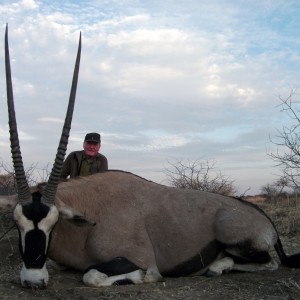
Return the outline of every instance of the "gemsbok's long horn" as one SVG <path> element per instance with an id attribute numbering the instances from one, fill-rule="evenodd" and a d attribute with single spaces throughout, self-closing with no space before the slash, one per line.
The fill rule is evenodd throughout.
<path id="1" fill-rule="evenodd" d="M 8 24 L 6 24 L 5 39 L 5 61 L 6 77 L 7 95 L 8 113 L 10 133 L 11 150 L 16 181 L 17 185 L 19 201 L 22 203 L 25 203 L 31 201 L 31 196 L 28 183 L 26 178 L 20 147 L 17 126 L 14 104 L 13 91 L 11 73 L 10 61 L 8 41 Z"/>
<path id="2" fill-rule="evenodd" d="M 81 51 L 81 31 L 80 33 L 79 42 L 76 60 L 71 89 L 68 107 L 63 128 L 55 160 L 48 182 L 43 194 L 43 199 L 46 203 L 50 204 L 54 203 L 57 187 L 60 180 L 60 176 L 64 159 L 66 153 L 69 135 L 71 127 L 73 113 L 76 95 L 77 85 L 79 72 Z"/>
<path id="3" fill-rule="evenodd" d="M 23 204 L 31 201 L 31 195 L 26 177 L 21 154 L 14 106 L 13 91 L 12 84 L 10 63 L 8 41 L 8 25 L 6 25 L 5 40 L 5 61 L 6 71 L 7 93 L 8 111 L 10 132 L 11 150 L 18 191 L 18 196 L 21 203 Z M 80 32 L 78 50 L 76 60 L 71 89 L 68 107 L 62 132 L 55 160 L 47 185 L 43 194 L 43 200 L 51 205 L 54 202 L 56 190 L 60 179 L 60 175 L 64 158 L 66 153 L 74 108 L 79 71 L 81 51 L 81 34 Z"/>

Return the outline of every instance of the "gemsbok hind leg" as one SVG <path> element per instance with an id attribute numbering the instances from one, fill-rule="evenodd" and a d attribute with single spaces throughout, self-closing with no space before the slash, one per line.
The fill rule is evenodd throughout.
<path id="1" fill-rule="evenodd" d="M 222 261 L 213 263 L 211 268 L 212 274 L 216 270 L 218 271 L 216 275 L 220 275 L 225 270 L 234 270 L 248 272 L 253 272 L 267 270 L 276 270 L 278 267 L 277 263 L 273 260 L 269 253 L 269 252 L 274 246 L 278 238 L 277 233 L 273 225 L 267 217 L 261 212 L 256 210 L 250 206 L 248 211 L 241 211 L 237 209 L 220 209 L 217 213 L 214 228 L 215 236 L 222 248 L 224 257 L 223 262 L 227 263 L 223 271 L 219 271 L 222 269 Z"/>
<path id="2" fill-rule="evenodd" d="M 230 247 L 225 251 L 233 255 L 232 257 L 234 264 L 232 270 L 247 272 L 268 271 L 272 271 L 277 269 L 278 265 L 276 261 L 271 257 L 268 251 L 260 251 L 259 249 L 255 249 L 255 247 L 251 246 L 251 241 L 245 242 L 235 247 Z"/>
<path id="3" fill-rule="evenodd" d="M 218 259 L 211 264 L 205 274 L 205 276 L 212 277 L 219 276 L 232 270 L 234 265 L 234 262 L 232 258 L 228 257 L 225 257 Z"/>
<path id="4" fill-rule="evenodd" d="M 278 269 L 278 265 L 276 261 L 273 259 L 272 259 L 267 263 L 262 264 L 248 263 L 243 264 L 235 263 L 234 264 L 232 270 L 234 270 L 244 272 L 249 272 L 268 271 L 273 271 Z"/>
<path id="5" fill-rule="evenodd" d="M 273 259 L 270 256 L 270 260 L 268 262 L 262 263 L 261 261 L 256 263 L 255 262 L 247 261 L 248 260 L 243 261 L 239 258 L 237 258 L 230 256 L 232 257 L 224 257 L 214 262 L 209 266 L 208 270 L 205 275 L 210 277 L 219 276 L 223 274 L 223 273 L 227 273 L 233 270 L 243 272 L 251 272 L 268 271 L 272 271 L 277 270 L 278 266 L 277 262 Z"/>

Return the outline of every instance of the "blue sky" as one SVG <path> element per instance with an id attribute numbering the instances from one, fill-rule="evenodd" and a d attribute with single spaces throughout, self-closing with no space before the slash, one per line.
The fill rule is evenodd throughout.
<path id="1" fill-rule="evenodd" d="M 300 1 L 279 0 L 225 1 L 218 0 L 208 1 L 191 0 L 155 1 L 37 1 L 33 0 L 13 1 L 0 0 L 0 13 L 2 33 L 4 38 L 5 24 L 9 23 L 9 38 L 16 110 L 23 158 L 27 166 L 35 164 L 42 169 L 48 164 L 52 165 L 68 100 L 79 34 L 82 30 L 83 44 L 81 65 L 75 110 L 68 152 L 81 149 L 84 136 L 87 132 L 98 131 L 102 136 L 102 153 L 107 156 L 110 168 L 130 171 L 153 181 L 167 184 L 164 171 L 169 161 L 184 160 L 215 160 L 215 167 L 230 177 L 240 192 L 258 193 L 262 185 L 273 182 L 280 173 L 267 153 L 277 151 L 268 138 L 290 121 L 280 110 L 279 96 L 287 97 L 291 90 L 299 87 L 300 69 Z M 11 165 L 7 122 L 5 80 L 0 81 L 2 105 L 0 112 L 0 160 Z M 4 79 L 4 50 L 0 54 L 1 79 Z M 4 47 L 1 38 L 0 47 Z"/>

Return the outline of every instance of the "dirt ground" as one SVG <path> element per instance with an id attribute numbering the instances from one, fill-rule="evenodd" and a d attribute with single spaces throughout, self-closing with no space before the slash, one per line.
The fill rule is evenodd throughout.
<path id="1" fill-rule="evenodd" d="M 177 279 L 166 278 L 164 282 L 150 284 L 119 286 L 115 286 L 103 288 L 93 288 L 85 287 L 82 282 L 80 273 L 71 270 L 65 271 L 59 271 L 49 268 L 50 279 L 47 289 L 37 290 L 26 289 L 21 287 L 19 281 L 19 273 L 22 266 L 18 250 L 18 245 L 17 230 L 13 229 L 0 240 L 0 255 L 1 259 L 0 270 L 0 299 L 7 299 L 116 299 L 139 299 L 143 300 L 160 299 L 243 299 L 268 299 L 272 300 L 287 299 L 300 299 L 300 270 L 289 269 L 281 266 L 276 272 L 246 273 L 231 273 L 215 278 L 207 278 L 203 276 L 175 278 Z M 300 240 L 297 236 L 282 239 L 287 253 L 292 253 L 300 251 Z M 4 227 L 2 227 L 2 234 Z"/>

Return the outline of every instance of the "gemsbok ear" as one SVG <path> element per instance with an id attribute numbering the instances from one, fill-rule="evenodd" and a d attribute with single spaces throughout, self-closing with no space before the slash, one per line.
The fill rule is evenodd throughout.
<path id="1" fill-rule="evenodd" d="M 73 223 L 78 226 L 93 226 L 97 223 L 92 220 L 89 220 L 83 215 L 77 211 L 73 208 L 67 205 L 61 200 L 57 197 L 56 202 L 59 213 L 59 214 L 62 218 L 67 220 Z"/>

